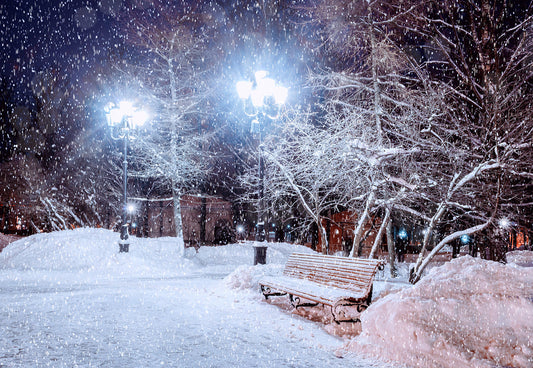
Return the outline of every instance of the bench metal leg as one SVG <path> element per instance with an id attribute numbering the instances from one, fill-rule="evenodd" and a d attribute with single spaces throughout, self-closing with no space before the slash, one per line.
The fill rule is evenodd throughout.
<path id="1" fill-rule="evenodd" d="M 331 307 L 331 311 L 334 321 L 338 324 L 340 324 L 340 322 L 360 322 L 362 321 L 358 318 L 360 317 L 354 318 L 350 318 L 340 319 L 339 317 L 342 315 L 346 316 L 346 312 L 336 310 L 340 307 L 356 307 L 357 311 L 361 313 L 368 308 L 368 304 L 362 303 L 339 303 Z"/>
<path id="2" fill-rule="evenodd" d="M 318 305 L 320 303 L 311 302 L 307 302 L 305 303 L 301 302 L 301 301 L 300 297 L 296 296 L 296 297 L 291 294 L 289 294 L 290 301 L 292 306 L 297 309 L 297 308 L 302 307 L 313 307 Z"/>
<path id="3" fill-rule="evenodd" d="M 343 319 L 339 319 L 338 316 L 342 315 L 346 315 L 344 312 L 336 310 L 340 307 L 348 307 L 355 306 L 360 314 L 361 313 L 368 308 L 371 302 L 372 298 L 373 289 L 373 285 L 372 285 L 369 292 L 368 296 L 363 300 L 355 302 L 342 301 L 331 307 L 331 312 L 335 321 L 338 325 L 341 322 L 361 322 L 359 318 Z"/>
<path id="4" fill-rule="evenodd" d="M 271 288 L 267 286 L 263 285 L 261 285 L 261 291 L 267 300 L 269 296 L 282 296 L 288 294 L 285 292 L 279 292 L 277 291 L 273 292 Z"/>

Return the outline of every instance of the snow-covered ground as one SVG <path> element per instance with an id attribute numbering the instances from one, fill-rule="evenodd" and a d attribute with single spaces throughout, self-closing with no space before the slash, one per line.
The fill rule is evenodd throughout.
<path id="1" fill-rule="evenodd" d="M 118 234 L 103 229 L 79 229 L 23 238 L 7 246 L 0 254 L 0 367 L 160 367 L 401 367 L 405 365 L 415 367 L 533 367 L 533 251 L 509 254 L 510 264 L 505 265 L 464 257 L 433 269 L 415 287 L 406 283 L 407 265 L 402 270 L 398 279 L 389 279 L 387 270 L 378 272 L 373 303 L 362 316 L 362 324 L 332 324 L 329 312 L 321 308 L 303 308 L 297 312 L 291 310 L 285 296 L 266 303 L 259 292 L 257 282 L 261 276 L 279 274 L 287 258 L 294 251 L 312 252 L 300 246 L 268 243 L 267 265 L 253 266 L 253 248 L 251 243 L 201 248 L 198 254 L 190 248 L 182 258 L 174 238 L 147 239 L 131 238 L 130 253 L 118 254 Z"/>

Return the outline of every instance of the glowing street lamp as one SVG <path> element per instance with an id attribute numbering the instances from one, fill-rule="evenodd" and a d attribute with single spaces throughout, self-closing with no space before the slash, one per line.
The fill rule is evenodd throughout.
<path id="1" fill-rule="evenodd" d="M 133 203 L 129 203 L 126 208 L 127 209 L 127 213 L 131 214 L 135 213 L 136 209 L 136 207 Z"/>
<path id="2" fill-rule="evenodd" d="M 236 89 L 238 94 L 244 105 L 244 111 L 247 116 L 254 117 L 254 119 L 251 123 L 251 132 L 258 134 L 259 140 L 259 147 L 261 147 L 262 138 L 261 131 L 260 120 L 268 118 L 274 120 L 278 118 L 282 106 L 285 102 L 288 96 L 288 89 L 279 84 L 272 79 L 268 77 L 268 72 L 261 70 L 254 73 L 254 81 L 240 81 L 236 83 Z M 258 203 L 258 216 L 255 240 L 262 243 L 265 239 L 265 233 L 263 216 L 264 208 L 263 202 L 264 198 L 264 171 L 262 155 L 260 151 L 258 155 L 260 185 Z"/>
<path id="3" fill-rule="evenodd" d="M 136 107 L 130 101 L 123 101 L 118 104 L 111 103 L 106 106 L 105 111 L 108 124 L 111 130 L 111 137 L 115 140 L 123 139 L 123 201 L 123 209 L 122 224 L 119 245 L 119 252 L 129 252 L 129 235 L 127 217 L 129 211 L 135 209 L 129 207 L 132 205 L 127 203 L 127 144 L 131 136 L 131 132 L 145 123 L 148 118 L 148 114 L 144 111 Z"/>
<path id="4" fill-rule="evenodd" d="M 501 218 L 499 221 L 499 226 L 504 229 L 506 229 L 510 227 L 511 223 L 509 219 L 505 218 Z"/>

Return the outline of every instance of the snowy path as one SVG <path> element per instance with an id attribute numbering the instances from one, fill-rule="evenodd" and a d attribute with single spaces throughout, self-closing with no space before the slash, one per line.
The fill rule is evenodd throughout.
<path id="1" fill-rule="evenodd" d="M 231 290 L 224 286 L 221 277 L 208 278 L 204 276 L 194 278 L 140 279 L 108 279 L 86 282 L 81 281 L 39 282 L 4 280 L 0 283 L 0 367 L 162 367 L 347 367 L 385 367 L 374 361 L 336 357 L 334 352 L 343 342 L 325 333 L 312 322 L 285 313 L 277 307 L 258 301 L 257 296 Z"/>

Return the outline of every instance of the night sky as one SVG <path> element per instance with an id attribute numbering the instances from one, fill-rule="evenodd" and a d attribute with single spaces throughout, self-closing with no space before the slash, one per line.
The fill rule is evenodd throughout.
<path id="1" fill-rule="evenodd" d="M 92 1 L 80 0 L 49 1 L 17 0 L 0 5 L 0 13 L 1 73 L 4 78 L 9 78 L 16 89 L 19 100 L 27 95 L 31 87 L 32 78 L 40 71 L 58 68 L 72 78 L 90 68 L 96 60 L 106 57 L 106 53 L 121 42 L 116 29 L 118 21 L 116 16 L 124 6 L 121 1 L 113 0 Z"/>
<path id="2" fill-rule="evenodd" d="M 0 4 L 0 37 L 1 67 L 0 76 L 15 88 L 17 103 L 27 104 L 31 99 L 32 80 L 41 72 L 50 73 L 56 69 L 74 85 L 95 66 L 105 65 L 111 53 L 133 49 L 124 38 L 128 11 L 141 10 L 147 15 L 154 6 L 155 0 L 17 0 Z M 216 34 L 227 34 L 229 38 L 247 33 L 261 32 L 256 29 L 262 18 L 256 14 L 256 2 L 221 0 L 219 1 L 178 1 L 172 6 L 192 8 L 208 13 L 215 21 Z M 228 62 L 227 69 L 236 69 L 261 59 L 265 62 L 259 68 L 265 68 L 265 64 L 283 80 L 290 81 L 299 71 L 294 70 L 294 60 L 301 63 L 304 50 L 282 42 L 278 44 L 277 36 L 270 37 L 278 46 L 282 44 L 282 55 L 275 45 L 269 48 L 259 47 L 251 41 L 250 46 L 242 49 L 243 56 L 232 54 L 233 60 Z M 278 19 L 282 30 L 289 21 Z M 264 55 L 257 55 L 262 51 L 272 57 L 265 59 Z M 233 75 L 229 78 L 242 78 L 242 76 Z"/>

